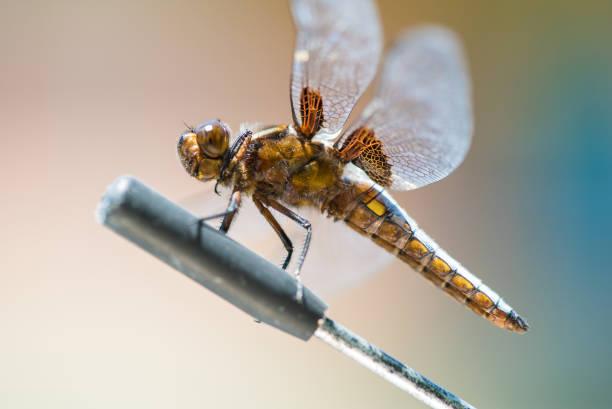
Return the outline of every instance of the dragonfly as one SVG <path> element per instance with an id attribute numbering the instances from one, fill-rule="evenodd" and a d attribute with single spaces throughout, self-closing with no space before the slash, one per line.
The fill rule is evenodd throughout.
<path id="1" fill-rule="evenodd" d="M 290 87 L 290 99 L 293 117 L 291 123 L 265 127 L 245 128 L 233 139 L 228 126 L 219 120 L 211 120 L 190 128 L 180 136 L 177 147 L 179 159 L 189 175 L 202 182 L 215 182 L 215 193 L 220 186 L 232 191 L 226 210 L 203 219 L 222 219 L 220 231 L 227 233 L 241 205 L 243 196 L 250 197 L 259 212 L 277 234 L 287 253 L 282 266 L 285 270 L 294 256 L 294 244 L 271 210 L 285 216 L 305 230 L 305 241 L 298 256 L 295 274 L 300 283 L 300 272 L 309 250 L 313 227 L 300 209 L 314 209 L 334 221 L 341 221 L 405 263 L 444 292 L 496 326 L 519 333 L 527 331 L 529 325 L 495 292 L 453 258 L 428 236 L 394 199 L 388 191 L 416 189 L 444 178 L 461 164 L 469 148 L 473 126 L 470 81 L 461 42 L 450 30 L 436 26 L 425 26 L 409 30 L 400 35 L 387 52 L 373 99 L 354 123 L 347 125 L 347 120 L 357 102 L 376 74 L 382 52 L 382 33 L 376 6 L 371 0 L 293 0 L 290 5 L 296 31 Z M 296 297 L 301 297 L 301 283 Z"/>

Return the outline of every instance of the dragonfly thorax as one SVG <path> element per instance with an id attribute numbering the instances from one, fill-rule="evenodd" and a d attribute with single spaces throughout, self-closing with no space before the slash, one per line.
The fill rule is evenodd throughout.
<path id="1" fill-rule="evenodd" d="M 342 174 L 344 165 L 330 148 L 321 143 L 312 142 L 301 137 L 292 126 L 285 125 L 266 129 L 256 132 L 246 140 L 231 162 L 221 181 L 223 185 L 251 194 L 257 192 L 293 206 L 313 205 L 321 201 L 330 193 L 336 190 Z"/>

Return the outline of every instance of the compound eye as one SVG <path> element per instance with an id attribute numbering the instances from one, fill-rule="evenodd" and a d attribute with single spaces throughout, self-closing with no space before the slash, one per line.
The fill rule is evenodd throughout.
<path id="1" fill-rule="evenodd" d="M 203 123 L 196 128 L 195 131 L 197 142 L 200 148 L 205 155 L 210 158 L 218 158 L 225 154 L 228 147 L 229 136 L 229 132 L 225 126 L 220 121 L 212 120 Z"/>

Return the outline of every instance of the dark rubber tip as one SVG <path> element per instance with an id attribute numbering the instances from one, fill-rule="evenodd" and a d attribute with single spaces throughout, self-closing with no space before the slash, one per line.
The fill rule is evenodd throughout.
<path id="1" fill-rule="evenodd" d="M 296 300 L 297 282 L 294 277 L 206 224 L 197 217 L 171 202 L 133 177 L 123 175 L 110 186 L 96 209 L 96 219 L 100 222 L 249 314 L 259 320 L 305 340 L 309 339 L 316 329 L 327 307 L 322 301 L 305 287 L 301 302 Z"/>

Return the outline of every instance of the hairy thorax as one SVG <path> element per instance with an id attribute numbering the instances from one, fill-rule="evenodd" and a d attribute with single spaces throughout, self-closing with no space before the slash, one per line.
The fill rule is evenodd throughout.
<path id="1" fill-rule="evenodd" d="M 291 127 L 282 126 L 265 130 L 254 134 L 252 139 L 239 152 L 231 169 L 231 186 L 249 194 L 256 192 L 283 202 L 292 206 L 309 206 L 318 205 L 328 197 L 338 192 L 342 185 L 341 178 L 344 165 L 333 151 L 321 143 L 311 142 L 297 135 Z"/>

